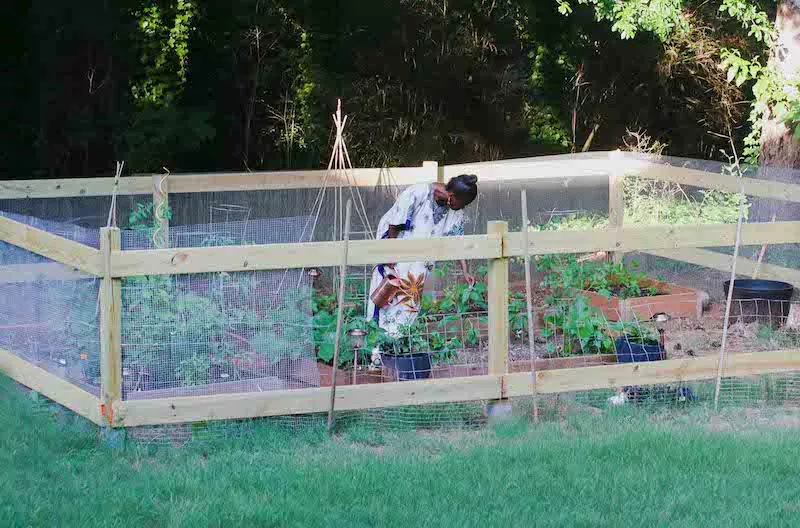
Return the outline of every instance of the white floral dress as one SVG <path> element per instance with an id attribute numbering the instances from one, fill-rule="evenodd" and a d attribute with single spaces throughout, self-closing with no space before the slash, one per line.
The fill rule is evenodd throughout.
<path id="1" fill-rule="evenodd" d="M 446 236 L 462 236 L 464 232 L 465 216 L 463 210 L 455 211 L 446 206 L 439 206 L 433 198 L 434 185 L 430 184 L 417 184 L 405 189 L 398 197 L 394 205 L 380 220 L 376 236 L 378 239 L 387 238 L 389 225 L 402 226 L 396 238 L 403 239 L 426 238 Z M 402 326 L 413 324 L 419 312 L 424 283 L 433 267 L 433 262 L 413 262 L 411 263 L 399 263 L 395 266 L 402 286 L 399 293 L 384 309 L 377 309 L 368 295 L 367 300 L 367 318 L 377 320 L 379 325 L 392 337 L 400 337 Z M 373 270 L 370 290 L 370 294 L 378 287 L 383 278 L 385 271 L 383 265 L 378 265 Z"/>

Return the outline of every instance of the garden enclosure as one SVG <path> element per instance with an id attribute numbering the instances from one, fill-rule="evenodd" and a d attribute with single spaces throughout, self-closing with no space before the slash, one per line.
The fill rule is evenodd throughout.
<path id="1" fill-rule="evenodd" d="M 776 279 L 800 286 L 800 270 L 793 268 L 793 245 L 800 243 L 800 225 L 790 204 L 800 201 L 800 185 L 726 174 L 723 165 L 614 152 L 439 167 L 430 161 L 418 168 L 360 169 L 338 173 L 319 171 L 122 177 L 117 191 L 118 209 L 129 213 L 126 229 L 104 227 L 115 184 L 113 178 L 0 182 L 0 292 L 0 368 L 5 374 L 98 424 L 125 427 L 327 412 L 331 368 L 344 368 L 334 407 L 340 411 L 445 403 L 528 398 L 534 395 L 604 390 L 604 399 L 618 387 L 692 383 L 723 376 L 723 389 L 758 401 L 777 390 L 792 401 L 794 374 L 800 367 L 800 349 L 788 327 L 788 309 L 754 315 L 768 323 L 777 315 L 779 328 L 732 323 L 713 308 L 735 261 L 737 275 Z M 347 303 L 350 321 L 363 320 L 364 271 L 381 262 L 432 261 L 443 263 L 460 259 L 472 260 L 486 277 L 485 290 L 455 289 L 456 278 L 438 264 L 431 307 L 416 329 L 416 347 L 437 350 L 432 379 L 398 382 L 365 370 L 360 345 L 348 343 L 352 365 L 329 365 L 331 314 L 336 311 L 329 284 L 307 270 L 324 270 L 346 264 L 360 284 L 349 285 Z M 537 302 L 538 319 L 530 337 L 515 274 L 526 250 L 537 260 L 538 276 L 555 291 L 554 270 L 583 269 L 582 255 L 608 251 L 617 274 L 635 259 L 646 274 L 663 276 L 638 285 L 670 298 L 667 308 L 656 303 L 657 296 L 586 295 L 595 319 L 583 317 L 579 329 L 564 322 L 582 303 Z M 469 212 L 472 232 L 462 237 L 422 240 L 373 240 L 370 231 L 400 188 L 415 183 L 443 181 L 464 171 L 479 175 L 480 198 Z M 658 312 L 674 311 L 667 330 L 669 359 L 619 364 L 598 332 L 619 321 L 647 326 Z M 665 189 L 707 207 L 693 221 L 644 223 L 629 214 L 631 196 Z M 738 236 L 735 217 L 708 218 L 713 199 L 696 201 L 700 188 L 744 195 L 776 213 L 742 225 L 737 259 L 730 254 Z M 363 203 L 361 222 L 347 248 L 340 239 L 342 204 L 349 197 Z M 528 215 L 536 226 L 522 226 L 519 189 L 531 196 Z M 722 359 L 717 336 L 727 327 L 729 345 Z M 770 246 L 766 259 L 752 260 L 763 245 Z M 604 219 L 591 225 L 580 222 L 598 212 Z M 524 344 L 532 338 L 538 351 L 532 358 Z M 644 182 L 629 196 L 626 181 Z"/>

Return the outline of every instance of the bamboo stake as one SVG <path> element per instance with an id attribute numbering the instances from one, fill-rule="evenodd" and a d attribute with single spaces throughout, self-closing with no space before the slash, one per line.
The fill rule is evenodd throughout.
<path id="1" fill-rule="evenodd" d="M 726 349 L 728 330 L 728 322 L 732 300 L 732 293 L 735 285 L 736 267 L 738 256 L 741 237 L 741 231 L 743 219 L 745 198 L 744 187 L 742 187 L 740 196 L 739 213 L 732 265 L 730 279 L 730 284 L 728 289 L 725 313 L 723 323 L 723 332 L 717 372 L 714 399 L 714 406 L 715 412 L 718 408 L 722 374 L 726 353 Z"/>
<path id="2" fill-rule="evenodd" d="M 337 320 L 335 338 L 333 365 L 331 377 L 331 389 L 330 404 L 327 425 L 329 435 L 332 434 L 333 416 L 335 402 L 336 384 L 336 374 L 338 365 L 340 349 L 340 344 L 342 331 L 345 283 L 348 259 L 348 251 L 350 231 L 351 211 L 351 200 L 348 200 L 346 205 L 344 235 L 343 259 L 340 266 L 338 300 L 337 311 Z"/>
<path id="3" fill-rule="evenodd" d="M 534 322 L 534 317 L 532 297 L 530 261 L 530 253 L 528 241 L 528 222 L 527 199 L 526 191 L 524 188 L 521 192 L 522 220 L 524 255 L 525 277 L 527 309 L 528 336 L 531 361 L 531 378 L 533 405 L 533 413 L 534 421 L 538 423 L 539 413 L 536 390 L 535 347 Z"/>
<path id="4" fill-rule="evenodd" d="M 767 244 L 763 244 L 761 249 L 759 253 L 758 259 L 754 270 L 752 275 L 752 279 L 756 279 L 758 275 L 761 265 L 767 249 Z M 770 223 L 774 223 L 776 220 L 776 214 L 773 214 Z"/>

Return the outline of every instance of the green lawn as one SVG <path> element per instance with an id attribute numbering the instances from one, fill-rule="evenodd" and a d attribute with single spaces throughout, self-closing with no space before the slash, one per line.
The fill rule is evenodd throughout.
<path id="1" fill-rule="evenodd" d="M 602 416 L 570 416 L 566 421 L 545 423 L 532 427 L 518 422 L 474 432 L 394 434 L 360 428 L 347 431 L 338 440 L 327 440 L 323 430 L 310 428 L 300 435 L 269 426 L 234 441 L 207 441 L 181 448 L 130 447 L 114 450 L 100 445 L 93 431 L 80 432 L 49 415 L 0 375 L 0 526 L 156 526 L 503 526 L 650 526 L 800 526 L 800 442 L 797 429 L 786 427 L 797 422 L 797 414 L 774 420 L 709 417 L 700 408 L 655 416 L 620 411 Z"/>

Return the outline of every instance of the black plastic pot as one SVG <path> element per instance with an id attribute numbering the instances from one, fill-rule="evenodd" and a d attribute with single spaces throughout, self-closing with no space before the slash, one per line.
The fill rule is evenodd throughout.
<path id="1" fill-rule="evenodd" d="M 734 281 L 731 308 L 728 325 L 738 322 L 748 323 L 757 322 L 774 327 L 779 327 L 785 322 L 789 314 L 791 298 L 793 294 L 794 287 L 787 283 L 778 281 L 755 279 L 738 279 Z M 730 285 L 730 281 L 725 281 L 723 286 L 726 299 Z"/>
<path id="2" fill-rule="evenodd" d="M 616 339 L 615 344 L 616 355 L 618 363 L 641 362 L 662 360 L 666 359 L 666 354 L 664 349 L 659 345 L 644 345 L 629 341 L 627 337 L 623 336 Z"/>
<path id="3" fill-rule="evenodd" d="M 384 366 L 396 373 L 393 377 L 401 381 L 424 379 L 430 378 L 432 370 L 431 354 L 423 352 L 410 355 L 398 356 L 387 354 L 383 354 L 382 359 Z"/>

